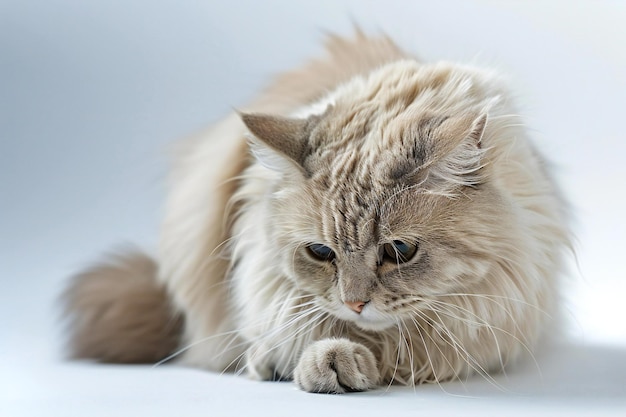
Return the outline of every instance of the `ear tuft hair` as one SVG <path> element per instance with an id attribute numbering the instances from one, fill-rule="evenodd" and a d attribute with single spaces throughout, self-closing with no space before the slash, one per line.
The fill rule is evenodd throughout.
<path id="1" fill-rule="evenodd" d="M 487 124 L 487 114 L 469 113 L 461 116 L 448 118 L 444 121 L 434 130 L 433 135 L 437 142 L 442 145 L 435 153 L 438 157 L 431 163 L 428 169 L 428 176 L 430 183 L 435 182 L 440 186 L 449 189 L 459 186 L 475 186 L 485 181 L 483 169 L 485 165 L 484 156 L 486 152 L 482 145 L 482 140 Z"/>
<path id="2" fill-rule="evenodd" d="M 464 114 L 447 117 L 435 117 L 425 120 L 421 124 L 424 128 L 418 133 L 420 137 L 420 146 L 426 149 L 424 162 L 415 172 L 413 180 L 417 182 L 425 181 L 424 186 L 434 192 L 449 195 L 455 195 L 454 190 L 460 186 L 466 186 L 473 187 L 485 181 L 483 168 L 485 165 L 484 156 L 486 152 L 482 145 L 482 140 L 487 124 L 487 114 L 469 112 Z"/>

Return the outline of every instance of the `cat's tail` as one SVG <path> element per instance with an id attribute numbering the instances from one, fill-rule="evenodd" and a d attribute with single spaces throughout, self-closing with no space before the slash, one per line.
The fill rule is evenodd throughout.
<path id="1" fill-rule="evenodd" d="M 157 280 L 157 266 L 154 260 L 140 252 L 134 251 L 128 253 L 112 255 L 106 262 L 100 263 L 76 275 L 63 295 L 64 312 L 67 319 L 70 355 L 74 358 L 92 359 L 104 362 L 129 363 L 155 363 L 176 350 L 179 346 L 183 324 L 180 315 L 175 314 L 166 289 Z"/>

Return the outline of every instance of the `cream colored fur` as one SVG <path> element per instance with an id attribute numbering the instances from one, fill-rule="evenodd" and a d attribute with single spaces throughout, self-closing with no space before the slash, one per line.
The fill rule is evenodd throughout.
<path id="1" fill-rule="evenodd" d="M 242 116 L 234 114 L 201 136 L 183 143 L 173 174 L 158 259 L 158 279 L 186 321 L 177 361 L 218 371 L 237 370 L 259 379 L 293 379 L 306 391 L 339 392 L 372 388 L 379 384 L 436 382 L 497 371 L 535 346 L 554 311 L 561 252 L 569 244 L 563 208 L 543 161 L 528 140 L 501 80 L 491 72 L 447 63 L 421 64 L 403 53 L 387 38 L 373 39 L 358 33 L 355 39 L 330 38 L 327 57 L 281 77 Z M 420 243 L 414 259 L 398 265 L 381 262 L 380 247 L 396 239 Z M 334 262 L 315 261 L 305 247 L 319 243 L 334 249 Z M 347 307 L 347 301 L 366 301 L 360 314 Z"/>

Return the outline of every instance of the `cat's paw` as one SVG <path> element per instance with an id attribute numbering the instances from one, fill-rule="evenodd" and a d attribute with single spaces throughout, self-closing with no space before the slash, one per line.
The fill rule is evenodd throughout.
<path id="1" fill-rule="evenodd" d="M 367 390 L 376 386 L 380 378 L 375 357 L 369 349 L 362 345 L 346 339 L 324 339 L 314 343 L 304 350 L 294 372 L 294 380 L 300 388 L 308 392 L 327 393 L 341 393 Z"/>

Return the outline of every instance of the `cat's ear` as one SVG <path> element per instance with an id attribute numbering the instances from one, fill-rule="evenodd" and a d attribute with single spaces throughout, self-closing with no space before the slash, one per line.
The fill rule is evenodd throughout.
<path id="1" fill-rule="evenodd" d="M 482 145 L 482 139 L 487 123 L 487 114 L 483 113 L 478 113 L 470 112 L 464 114 L 445 118 L 433 131 L 431 136 L 437 140 L 437 145 L 435 151 L 435 160 L 452 152 L 460 146 L 466 145 L 471 148 L 481 149 Z"/>
<path id="2" fill-rule="evenodd" d="M 311 126 L 312 119 L 301 119 L 254 113 L 241 113 L 242 120 L 252 135 L 250 139 L 254 154 L 262 164 L 273 170 L 283 171 L 287 165 L 295 166 L 302 171 L 305 158 L 306 145 Z"/>
<path id="3" fill-rule="evenodd" d="M 483 145 L 483 138 L 487 124 L 487 115 L 483 113 L 468 113 L 447 118 L 432 131 L 432 137 L 435 141 L 432 158 L 429 169 L 429 175 L 436 179 L 444 180 L 451 184 L 473 186 L 483 182 L 484 178 L 483 168 L 485 164 L 484 157 L 486 150 Z"/>

